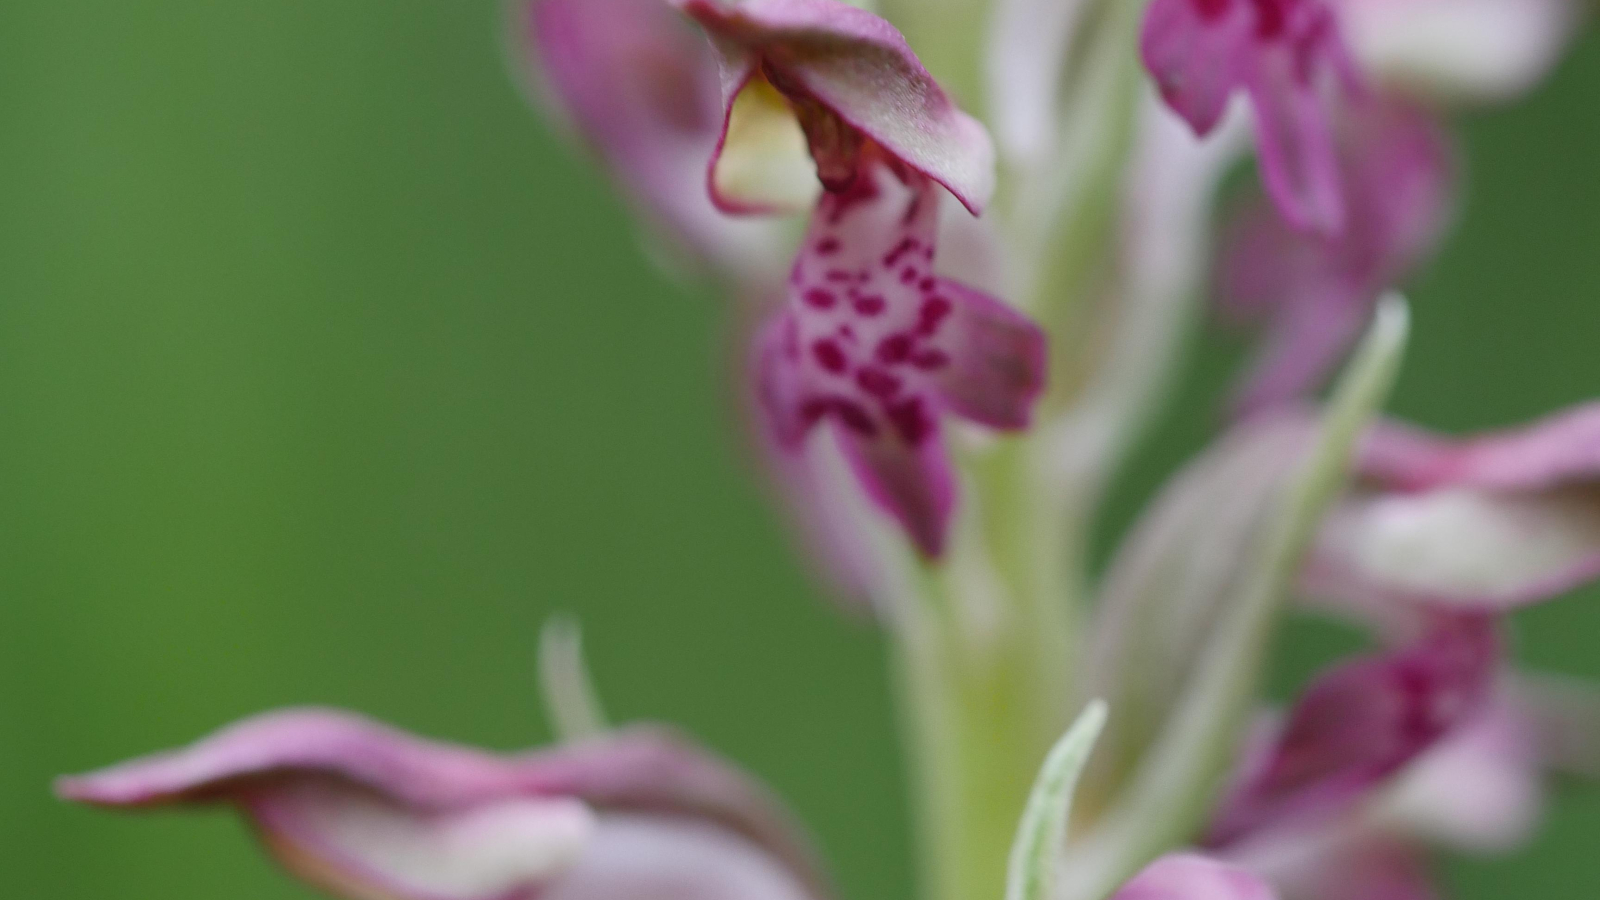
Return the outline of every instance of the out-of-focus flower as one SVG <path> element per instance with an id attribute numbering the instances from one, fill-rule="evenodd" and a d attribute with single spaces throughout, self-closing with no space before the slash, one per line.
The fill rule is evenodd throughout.
<path id="1" fill-rule="evenodd" d="M 1340 233 L 1310 232 L 1272 187 L 1272 162 L 1263 144 L 1262 161 L 1274 202 L 1243 206 L 1224 243 L 1219 290 L 1225 314 L 1237 320 L 1267 323 L 1266 345 L 1235 402 L 1245 413 L 1314 391 L 1351 340 L 1379 294 L 1400 282 L 1429 255 L 1449 222 L 1455 182 L 1449 143 L 1424 106 L 1451 102 L 1504 100 L 1526 91 L 1553 65 L 1579 18 L 1570 0 L 1327 0 L 1366 82 L 1375 89 L 1336 109 L 1332 122 L 1347 225 Z"/>
<path id="2" fill-rule="evenodd" d="M 661 730 L 637 729 L 540 753 L 504 755 L 422 740 L 349 714 L 321 710 L 290 710 L 245 720 L 186 748 L 59 781 L 58 790 L 66 798 L 103 806 L 137 808 L 230 803 L 253 823 L 267 847 L 290 871 L 319 888 L 353 900 L 608 900 L 623 897 L 662 900 L 816 900 L 828 893 L 805 845 L 774 801 L 753 780 Z"/>
<path id="3" fill-rule="evenodd" d="M 1338 140 L 1341 169 L 1346 173 L 1345 196 L 1348 227 L 1335 236 L 1309 234 L 1293 227 L 1265 200 L 1252 203 L 1236 218 L 1224 243 L 1219 292 L 1223 313 L 1237 322 L 1266 322 L 1266 343 L 1234 402 L 1245 413 L 1295 400 L 1318 387 L 1359 333 L 1379 296 L 1406 275 L 1435 245 L 1449 218 L 1453 168 L 1449 140 L 1427 114 L 1403 101 L 1375 103 L 1363 114 L 1342 119 Z"/>
<path id="4" fill-rule="evenodd" d="M 1263 177 L 1268 190 L 1284 217 L 1298 228 L 1331 234 L 1345 228 L 1346 206 L 1335 148 L 1333 123 L 1341 94 L 1360 94 L 1363 90 L 1347 57 L 1333 9 L 1323 0 L 1155 0 L 1148 10 L 1140 45 L 1143 58 L 1168 104 L 1201 135 L 1208 134 L 1221 119 L 1234 92 L 1247 93 L 1254 111 Z"/>
<path id="5" fill-rule="evenodd" d="M 781 446 L 796 451 L 814 425 L 830 421 L 868 496 L 903 525 L 915 545 L 928 557 L 941 554 L 954 501 L 954 480 L 940 434 L 940 418 L 948 412 L 1000 430 L 1023 428 L 1044 380 L 1044 338 L 1030 322 L 989 295 L 934 273 L 941 185 L 976 214 L 993 189 L 993 151 L 983 127 L 956 109 L 895 30 L 880 18 L 834 0 L 760 0 L 731 6 L 709 0 L 678 0 L 678 5 L 705 27 L 720 52 L 727 113 L 723 139 L 710 165 L 709 186 L 717 205 L 734 212 L 770 212 L 808 203 L 820 179 L 821 194 L 792 270 L 783 311 L 762 335 L 757 356 L 760 396 Z"/>
<path id="6" fill-rule="evenodd" d="M 1551 598 L 1600 575 L 1600 405 L 1589 404 L 1513 431 L 1455 441 L 1398 424 L 1383 424 L 1370 435 L 1358 466 L 1356 486 L 1327 520 L 1307 568 L 1303 588 L 1314 597 L 1382 615 L 1424 604 L 1502 611 Z"/>

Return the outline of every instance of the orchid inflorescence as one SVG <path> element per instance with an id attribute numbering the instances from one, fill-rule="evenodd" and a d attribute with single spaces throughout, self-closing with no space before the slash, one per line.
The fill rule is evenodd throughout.
<path id="1" fill-rule="evenodd" d="M 1575 0 L 521 0 L 518 41 L 531 90 L 605 166 L 641 220 L 641 236 L 674 273 L 710 281 L 742 310 L 753 440 L 829 590 L 887 630 L 899 671 L 927 900 L 1430 900 L 1439 849 L 1491 852 L 1519 844 L 1536 824 L 1549 772 L 1589 773 L 1600 759 L 1600 690 L 1566 679 L 1511 670 L 1504 616 L 1600 577 L 1600 404 L 1499 433 L 1456 439 L 1377 417 L 1404 351 L 1410 316 L 1393 287 L 1430 254 L 1451 221 L 1458 162 L 1444 117 L 1455 104 L 1508 101 L 1537 83 L 1583 18 Z M 587 676 L 573 627 L 559 620 L 545 634 L 542 675 L 559 746 L 510 756 L 423 740 L 344 712 L 308 709 L 265 713 L 178 750 L 59 782 L 62 797 L 107 807 L 233 804 L 288 870 L 335 896 L 364 900 L 829 900 L 836 890 L 798 825 L 759 783 L 668 728 L 608 725 Z M 1227 430 L 1162 489 L 1097 579 L 1085 560 L 1101 500 L 1171 376 L 1195 304 L 1211 285 L 1227 319 L 1261 328 L 1261 351 L 1232 396 Z M 1367 630 L 1379 649 L 1322 672 L 1282 711 L 1262 700 L 1262 669 L 1285 609 L 1340 617 Z M 1255 148 L 1261 186 L 1212 228 L 1219 185 Z"/>

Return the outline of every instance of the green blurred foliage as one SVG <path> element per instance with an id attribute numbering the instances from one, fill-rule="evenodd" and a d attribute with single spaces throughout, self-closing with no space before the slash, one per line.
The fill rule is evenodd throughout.
<path id="1" fill-rule="evenodd" d="M 586 622 L 597 680 L 616 715 L 676 720 L 772 781 L 816 828 L 852 897 L 910 898 L 904 797 L 878 636 L 820 602 L 744 454 L 730 397 L 728 329 L 713 299 L 665 284 L 639 255 L 626 215 L 599 175 L 527 109 L 507 71 L 500 5 L 486 0 L 283 0 L 268 2 L 13 0 L 0 11 L 0 752 L 0 893 L 7 897 L 291 898 L 309 896 L 260 858 L 244 828 L 227 815 L 123 817 L 66 807 L 49 798 L 50 777 L 185 741 L 237 716 L 288 703 L 347 705 L 427 734 L 510 749 L 545 739 L 532 685 L 535 631 L 551 610 L 574 610 Z M 1450 429 L 1514 421 L 1598 393 L 1600 159 L 1600 41 L 1589 39 L 1533 102 L 1465 123 L 1472 182 L 1458 236 L 1416 288 L 1417 346 L 1395 404 L 1402 413 Z M 1461 897 L 1590 898 L 1600 865 L 1588 845 L 1600 824 L 1600 797 L 1564 799 L 1543 839 L 1510 862 L 1457 867 Z M 1168 469 L 1205 440 L 1238 346 L 1210 335 L 1197 342 L 1186 387 L 1126 478 L 1107 523 L 1119 528 Z M 1523 657 L 1554 669 L 1600 676 L 1600 597 L 1589 595 L 1525 617 Z M 1290 633 L 1280 689 L 1341 640 L 1306 626 Z"/>

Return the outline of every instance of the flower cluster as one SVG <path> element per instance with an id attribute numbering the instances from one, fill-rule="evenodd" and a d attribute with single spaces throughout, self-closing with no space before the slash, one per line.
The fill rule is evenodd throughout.
<path id="1" fill-rule="evenodd" d="M 1505 615 L 1600 577 L 1600 407 L 1582 407 L 1507 433 L 1452 439 L 1377 415 L 1404 351 L 1409 315 L 1393 289 L 1436 246 L 1450 222 L 1458 168 L 1444 117 L 1453 103 L 1504 101 L 1534 86 L 1580 20 L 1572 0 L 947 0 L 522 0 L 520 45 L 540 98 L 612 174 L 662 256 L 761 313 L 748 333 L 748 390 L 756 440 L 818 565 L 891 634 L 903 670 L 928 900 L 1430 900 L 1438 848 L 1488 852 L 1514 846 L 1536 825 L 1547 773 L 1591 771 L 1600 759 L 1600 690 L 1509 666 Z M 59 782 L 62 797 L 111 808 L 231 803 L 288 870 L 334 895 L 359 900 L 829 900 L 836 892 L 804 832 L 756 781 L 667 728 L 605 724 L 570 632 L 557 626 L 546 643 L 546 689 L 561 745 L 510 756 L 418 739 L 340 711 L 290 710 L 250 718 L 186 748 Z M 1266 331 L 1221 437 L 1168 482 L 1096 581 L 1082 563 L 1099 499 L 1161 391 L 1208 271 L 1225 317 Z M 1283 710 L 1262 701 L 1260 672 L 1284 608 L 1341 617 L 1368 631 L 1377 650 L 1322 672 Z M 1229 208 L 1219 242 L 1209 234 L 1218 185 L 1251 148 L 1263 187 Z M 906 36 L 930 43 L 927 66 Z"/>

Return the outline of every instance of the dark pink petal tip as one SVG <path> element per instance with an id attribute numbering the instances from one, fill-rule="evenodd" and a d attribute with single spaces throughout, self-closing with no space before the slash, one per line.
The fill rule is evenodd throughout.
<path id="1" fill-rule="evenodd" d="M 1266 745 L 1247 755 L 1241 779 L 1222 804 L 1207 841 L 1210 846 L 1228 846 L 1269 828 L 1321 820 L 1372 794 L 1395 774 L 1485 707 L 1499 659 L 1500 645 L 1494 618 L 1475 614 L 1437 614 L 1417 641 L 1396 651 L 1343 664 L 1317 679 L 1295 704 L 1280 732 Z"/>

